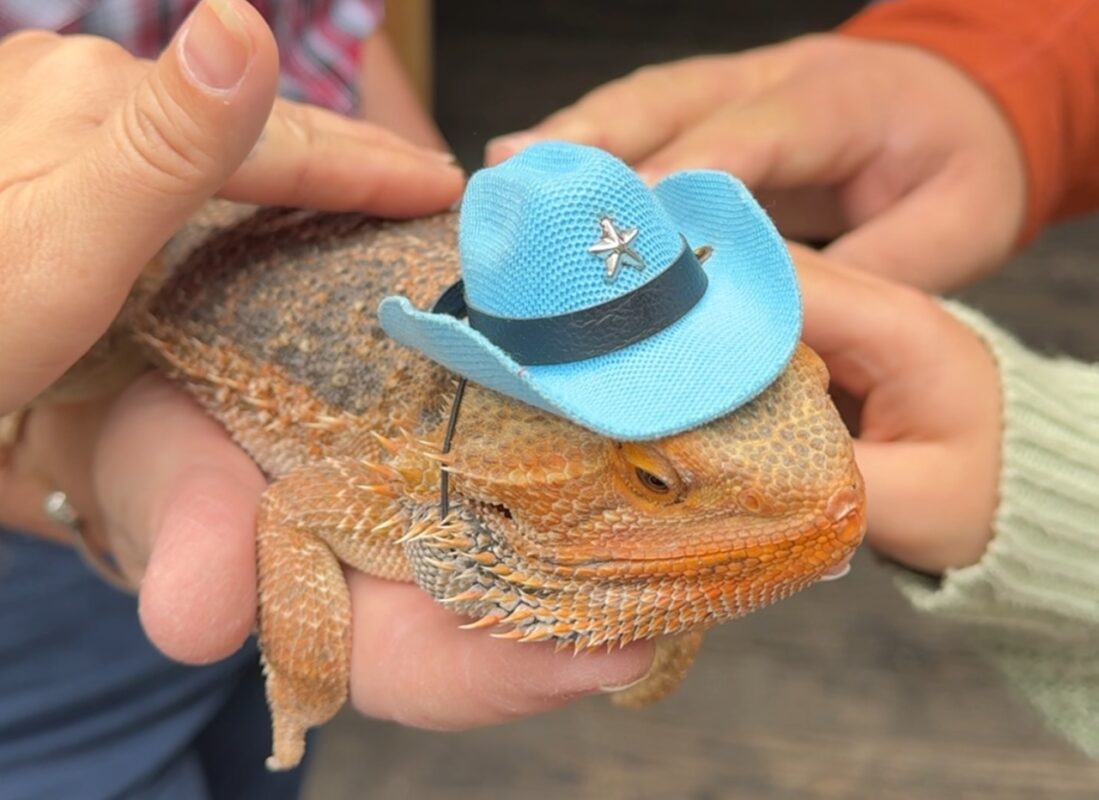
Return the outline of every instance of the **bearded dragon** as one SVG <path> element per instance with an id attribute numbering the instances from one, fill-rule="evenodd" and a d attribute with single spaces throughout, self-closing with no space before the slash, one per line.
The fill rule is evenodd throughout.
<path id="1" fill-rule="evenodd" d="M 258 519 L 259 633 L 274 733 L 273 769 L 290 768 L 302 759 L 306 730 L 331 718 L 348 697 L 351 605 L 340 562 L 381 578 L 413 582 L 477 626 L 523 642 L 549 640 L 577 650 L 655 638 L 658 655 L 649 676 L 617 697 L 632 706 L 662 697 L 679 682 L 698 649 L 703 629 L 761 608 L 844 568 L 864 532 L 864 492 L 848 435 L 827 394 L 828 375 L 822 361 L 803 344 L 779 379 L 748 405 L 699 429 L 651 442 L 614 442 L 557 417 L 470 384 L 449 453 L 442 447 L 456 376 L 386 337 L 375 316 L 386 295 L 401 294 L 425 308 L 459 275 L 455 213 L 406 222 L 385 222 L 359 215 L 264 209 L 236 224 L 197 226 L 176 248 L 174 273 L 135 321 L 139 337 L 165 372 L 193 394 L 271 478 Z M 449 472 L 449 514 L 440 515 L 440 470 Z"/>

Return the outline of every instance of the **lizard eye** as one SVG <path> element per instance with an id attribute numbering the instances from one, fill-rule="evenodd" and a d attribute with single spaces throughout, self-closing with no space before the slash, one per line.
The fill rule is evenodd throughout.
<path id="1" fill-rule="evenodd" d="M 678 503 L 683 500 L 686 493 L 686 486 L 670 461 L 658 449 L 642 444 L 628 442 L 616 444 L 616 458 L 619 468 L 616 472 L 623 487 L 629 490 L 630 494 L 645 501 L 666 505 Z"/>
<path id="2" fill-rule="evenodd" d="M 637 466 L 635 473 L 639 481 L 648 489 L 658 494 L 665 494 L 669 492 L 670 488 L 667 483 L 651 473 Z"/>

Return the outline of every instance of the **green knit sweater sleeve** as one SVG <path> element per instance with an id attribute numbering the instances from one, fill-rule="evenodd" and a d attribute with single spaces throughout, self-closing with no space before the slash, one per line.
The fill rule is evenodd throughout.
<path id="1" fill-rule="evenodd" d="M 935 582 L 905 574 L 900 581 L 902 590 L 919 610 L 965 624 L 973 641 L 1039 709 L 1053 727 L 1091 755 L 1099 757 L 1099 367 L 1065 359 L 1046 358 L 1029 351 L 979 313 L 952 302 L 946 307 L 985 341 L 998 361 L 1002 385 L 1004 417 L 1000 498 L 992 540 L 980 563 L 948 572 Z"/>

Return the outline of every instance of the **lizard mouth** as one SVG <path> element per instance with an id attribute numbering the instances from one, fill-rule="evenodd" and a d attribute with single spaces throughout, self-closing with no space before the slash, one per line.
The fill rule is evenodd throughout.
<path id="1" fill-rule="evenodd" d="M 847 574 L 852 556 L 863 538 L 866 527 L 865 500 L 861 480 L 857 479 L 833 492 L 815 515 L 787 523 L 787 535 L 772 543 L 770 557 L 761 559 L 760 546 L 745 548 L 737 536 L 711 530 L 695 547 L 688 546 L 658 553 L 642 553 L 626 539 L 620 553 L 611 547 L 601 553 L 586 552 L 571 542 L 557 542 L 552 551 L 533 542 L 524 530 L 525 526 L 508 505 L 495 498 L 465 495 L 458 501 L 466 510 L 465 516 L 480 547 L 491 550 L 497 558 L 514 563 L 513 559 L 532 565 L 538 564 L 551 571 L 602 572 L 616 567 L 624 575 L 675 573 L 688 564 L 693 568 L 722 569 L 730 565 L 781 560 L 786 556 L 800 560 L 792 566 L 810 579 L 834 580 Z M 756 570 L 749 569 L 736 572 L 745 575 Z"/>
<path id="2" fill-rule="evenodd" d="M 479 508 L 481 514 L 499 519 L 512 520 L 513 516 L 511 510 L 506 505 L 499 503 L 477 502 L 476 504 Z"/>
<path id="3" fill-rule="evenodd" d="M 497 554 L 502 550 L 524 561 L 539 563 L 556 571 L 561 568 L 583 572 L 616 566 L 630 575 L 645 571 L 644 564 L 654 568 L 654 574 L 675 569 L 674 564 L 687 563 L 717 567 L 742 560 L 742 555 L 732 546 L 715 546 L 695 552 L 645 557 L 605 558 L 593 558 L 590 554 L 550 555 L 544 552 L 515 550 L 509 533 L 515 533 L 519 524 L 508 506 L 500 502 L 466 497 L 464 502 L 480 535 L 493 540 Z M 823 516 L 799 525 L 789 538 L 789 542 L 816 540 L 819 548 L 827 548 L 829 554 L 820 558 L 816 569 L 817 579 L 824 581 L 839 579 L 849 573 L 851 560 L 865 532 L 865 515 L 860 493 L 852 488 L 845 487 L 834 494 L 825 508 Z"/>
<path id="4" fill-rule="evenodd" d="M 510 508 L 503 503 L 466 497 L 461 502 L 467 509 L 480 534 L 496 539 L 501 538 L 506 527 L 515 525 L 514 516 Z"/>
<path id="5" fill-rule="evenodd" d="M 836 492 L 822 512 L 791 526 L 790 536 L 769 550 L 726 547 L 688 555 L 673 553 L 662 559 L 569 557 L 546 558 L 546 551 L 525 551 L 522 518 L 496 499 L 462 496 L 456 505 L 452 533 L 412 545 L 425 556 L 416 573 L 419 584 L 458 613 L 473 619 L 465 627 L 495 629 L 493 635 L 530 641 L 550 639 L 579 648 L 612 642 L 622 642 L 708 626 L 748 613 L 794 593 L 816 581 L 834 579 L 844 574 L 866 527 L 861 488 L 856 484 Z M 637 619 L 626 633 L 617 629 L 624 607 Z"/>

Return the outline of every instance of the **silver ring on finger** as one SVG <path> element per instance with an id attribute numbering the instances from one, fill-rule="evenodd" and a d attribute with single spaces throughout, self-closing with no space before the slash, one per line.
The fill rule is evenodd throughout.
<path id="1" fill-rule="evenodd" d="M 82 520 L 65 492 L 56 490 L 47 494 L 43 502 L 43 510 L 50 519 L 70 529 L 75 533 L 80 534 L 82 530 Z"/>

